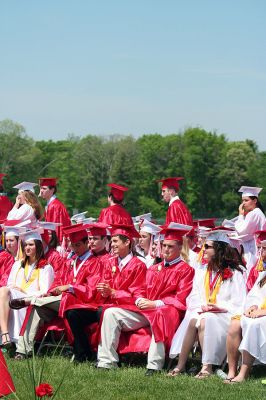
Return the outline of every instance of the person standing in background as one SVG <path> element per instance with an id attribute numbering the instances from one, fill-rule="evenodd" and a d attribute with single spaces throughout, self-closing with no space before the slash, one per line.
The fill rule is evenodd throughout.
<path id="1" fill-rule="evenodd" d="M 63 233 L 62 231 L 65 226 L 71 225 L 71 221 L 69 215 L 65 206 L 56 196 L 57 188 L 57 178 L 39 178 L 39 182 L 40 190 L 39 197 L 40 197 L 48 202 L 45 208 L 45 212 L 44 216 L 46 222 L 60 223 L 62 225 L 57 226 L 56 230 L 57 236 L 61 244 L 63 237 Z"/>

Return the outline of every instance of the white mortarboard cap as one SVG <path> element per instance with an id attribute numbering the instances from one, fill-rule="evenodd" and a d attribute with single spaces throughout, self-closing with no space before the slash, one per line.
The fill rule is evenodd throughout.
<path id="1" fill-rule="evenodd" d="M 207 240 L 214 241 L 219 241 L 224 242 L 228 244 L 230 244 L 230 240 L 227 233 L 232 232 L 232 230 L 221 227 L 217 228 L 219 229 L 216 228 L 210 231 L 207 236 Z"/>
<path id="2" fill-rule="evenodd" d="M 71 217 L 71 221 L 75 221 L 77 223 L 83 223 L 84 219 L 85 221 L 85 216 L 87 213 L 87 211 L 84 212 L 76 214 Z"/>
<path id="3" fill-rule="evenodd" d="M 161 228 L 157 225 L 149 221 L 150 220 L 143 219 L 141 222 L 139 227 L 140 231 L 142 231 L 152 234 L 150 235 L 155 235 L 159 233 L 161 230 Z"/>
<path id="4" fill-rule="evenodd" d="M 84 224 L 90 224 L 96 221 L 96 218 L 92 217 L 87 217 L 89 218 L 85 218 L 82 222 L 82 224 L 86 225 Z"/>
<path id="5" fill-rule="evenodd" d="M 238 192 L 242 192 L 242 197 L 249 197 L 253 196 L 258 197 L 259 193 L 261 192 L 262 188 L 258 187 L 241 186 L 241 187 Z"/>
<path id="6" fill-rule="evenodd" d="M 133 220 L 133 222 L 134 224 L 139 222 L 144 219 L 148 221 L 151 221 L 152 215 L 151 211 L 150 213 L 148 213 L 136 216 L 132 218 Z"/>
<path id="7" fill-rule="evenodd" d="M 24 182 L 20 183 L 12 187 L 19 190 L 19 192 L 22 191 L 30 191 L 34 193 L 34 187 L 38 185 L 36 183 L 28 182 Z"/>
<path id="8" fill-rule="evenodd" d="M 241 237 L 236 233 L 238 232 L 233 232 L 228 234 L 230 242 L 230 244 L 232 247 L 237 249 L 240 254 L 241 251 L 241 247 L 242 241 Z"/>
<path id="9" fill-rule="evenodd" d="M 167 227 L 167 229 L 177 229 L 190 231 L 193 227 L 193 226 L 183 224 L 174 222 L 170 222 L 170 223 Z"/>
<path id="10" fill-rule="evenodd" d="M 23 242 L 26 242 L 32 240 L 37 240 L 42 241 L 42 239 L 41 234 L 45 231 L 42 228 L 38 227 L 37 229 L 31 230 L 24 233 L 20 234 L 20 237 Z"/>
<path id="11" fill-rule="evenodd" d="M 164 239 L 164 234 L 157 233 L 154 237 L 154 242 L 158 242 L 158 240 L 163 241 Z"/>
<path id="12" fill-rule="evenodd" d="M 47 230 L 56 231 L 56 229 L 57 227 L 63 225 L 60 223 L 50 222 L 48 222 L 44 221 L 46 222 L 39 221 L 38 223 L 38 227 L 43 228 L 41 229 Z"/>
<path id="13" fill-rule="evenodd" d="M 5 236 L 6 238 L 15 236 L 19 236 L 21 234 L 26 232 L 26 228 L 24 227 L 12 226 L 8 226 L 4 228 Z"/>

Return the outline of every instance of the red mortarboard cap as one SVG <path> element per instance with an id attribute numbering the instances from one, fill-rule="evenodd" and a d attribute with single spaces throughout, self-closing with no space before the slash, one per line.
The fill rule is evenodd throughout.
<path id="1" fill-rule="evenodd" d="M 73 227 L 77 228 L 78 227 L 83 227 L 83 224 L 79 223 L 81 224 L 70 225 L 66 226 L 63 227 L 63 234 L 64 236 L 68 236 L 68 232 L 71 230 L 72 230 Z"/>
<path id="2" fill-rule="evenodd" d="M 116 200 L 121 201 L 123 200 L 124 196 L 124 192 L 128 190 L 128 188 L 114 183 L 110 183 L 106 185 L 112 188 L 111 189 L 110 191 Z"/>
<path id="3" fill-rule="evenodd" d="M 1 186 L 3 183 L 3 178 L 7 175 L 4 173 L 0 173 L 0 182 Z"/>
<path id="4" fill-rule="evenodd" d="M 76 224 L 77 225 L 72 225 L 72 228 L 67 230 L 67 235 L 72 243 L 76 243 L 80 241 L 84 238 L 88 238 L 88 234 L 86 230 L 83 225 L 79 226 Z M 65 228 L 64 231 L 65 233 Z"/>
<path id="5" fill-rule="evenodd" d="M 135 229 L 134 225 L 124 225 L 120 224 L 122 225 L 112 225 L 111 232 L 111 236 L 120 235 L 126 236 L 127 237 L 131 240 L 133 240 L 133 238 L 139 238 L 140 236 L 136 229 Z"/>
<path id="6" fill-rule="evenodd" d="M 173 187 L 174 188 L 177 190 L 179 190 L 179 181 L 185 179 L 182 177 L 171 177 L 167 178 L 158 180 L 158 182 L 162 182 L 162 189 Z"/>
<path id="7" fill-rule="evenodd" d="M 200 226 L 201 227 L 215 228 L 215 222 L 217 218 L 210 218 L 206 219 L 203 219 L 193 220 L 193 227 L 196 228 Z"/>
<path id="8" fill-rule="evenodd" d="M 261 231 L 256 231 L 255 234 L 258 240 L 261 244 L 266 244 L 266 230 L 259 230 Z"/>
<path id="9" fill-rule="evenodd" d="M 45 178 L 41 177 L 43 178 L 39 178 L 39 186 L 51 186 L 55 187 L 57 184 L 57 178 L 55 178 L 49 177 Z"/>
<path id="10" fill-rule="evenodd" d="M 107 236 L 108 234 L 107 229 L 109 225 L 99 222 L 98 223 L 88 224 L 83 225 L 84 229 L 86 229 L 87 230 L 89 235 L 94 236 Z"/>
<path id="11" fill-rule="evenodd" d="M 164 235 L 164 240 L 169 240 L 182 241 L 184 235 L 188 234 L 189 230 L 185 230 L 169 228 L 166 227 L 159 233 Z"/>

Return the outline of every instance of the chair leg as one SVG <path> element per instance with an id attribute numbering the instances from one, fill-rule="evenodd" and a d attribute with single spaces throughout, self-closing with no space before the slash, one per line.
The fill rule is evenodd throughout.
<path id="1" fill-rule="evenodd" d="M 44 335 L 41 342 L 37 352 L 36 355 L 38 356 L 40 354 L 41 350 L 43 347 L 47 336 L 49 332 L 48 330 L 47 330 Z"/>

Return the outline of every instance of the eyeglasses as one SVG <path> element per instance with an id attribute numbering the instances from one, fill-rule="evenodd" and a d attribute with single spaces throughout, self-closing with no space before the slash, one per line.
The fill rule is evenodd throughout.
<path id="1" fill-rule="evenodd" d="M 214 246 L 206 244 L 204 246 L 205 250 L 212 248 L 214 248 Z"/>

